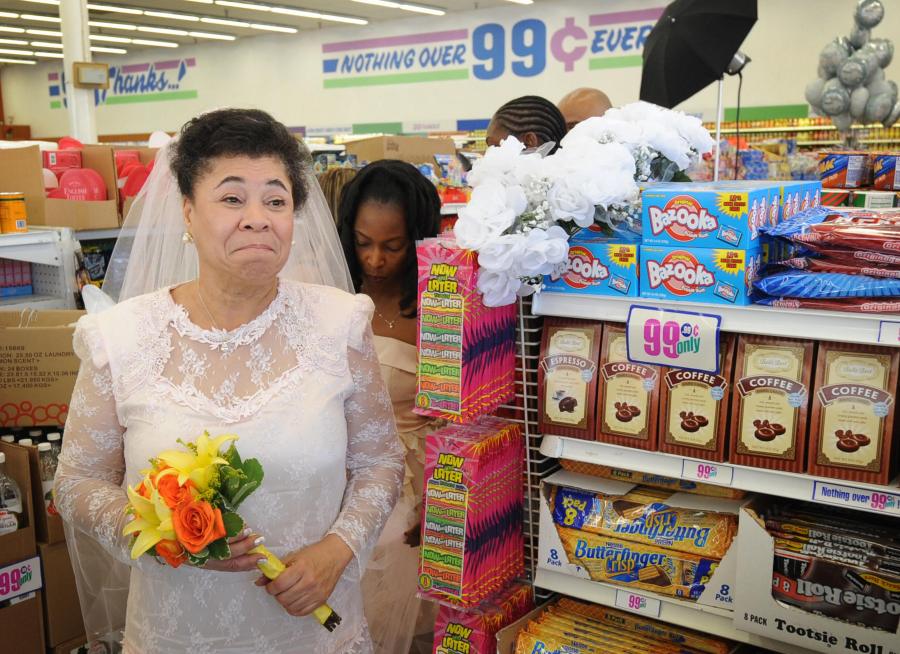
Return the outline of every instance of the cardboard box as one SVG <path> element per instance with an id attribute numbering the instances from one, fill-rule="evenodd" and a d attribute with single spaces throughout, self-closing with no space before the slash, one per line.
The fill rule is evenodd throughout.
<path id="1" fill-rule="evenodd" d="M 872 179 L 872 163 L 868 152 L 862 151 L 830 151 L 819 153 L 818 171 L 823 188 L 853 189 L 868 186 Z"/>
<path id="2" fill-rule="evenodd" d="M 84 312 L 69 310 L 49 310 L 28 314 L 13 312 L 0 312 L 0 395 L 3 399 L 0 409 L 0 426 L 62 425 L 65 421 L 80 361 L 72 349 L 74 324 Z"/>
<path id="3" fill-rule="evenodd" d="M 736 585 L 739 590 L 735 597 L 734 620 L 736 628 L 813 651 L 843 654 L 900 654 L 900 632 L 892 633 L 864 627 L 811 613 L 777 602 L 772 595 L 774 552 L 774 539 L 765 529 L 757 513 L 768 505 L 764 499 L 758 499 L 742 508 L 739 519 L 740 525 L 736 542 L 741 564 L 737 569 Z"/>
<path id="4" fill-rule="evenodd" d="M 346 143 L 345 147 L 347 155 L 356 155 L 358 161 L 372 162 L 384 159 L 397 159 L 416 164 L 426 163 L 434 165 L 434 154 L 455 154 L 456 150 L 454 142 L 451 138 L 431 138 L 416 136 L 378 136 L 373 138 L 362 139 Z"/>
<path id="5" fill-rule="evenodd" d="M 517 635 L 527 624 L 532 619 L 536 617 L 546 609 L 552 602 L 548 601 L 524 615 L 519 619 L 498 631 L 496 635 L 497 645 L 497 654 L 514 654 L 515 643 Z"/>
<path id="6" fill-rule="evenodd" d="M 874 177 L 873 184 L 876 189 L 888 191 L 900 191 L 900 161 L 900 155 L 893 153 L 881 153 L 873 155 L 873 173 Z"/>
<path id="7" fill-rule="evenodd" d="M 45 198 L 42 169 L 42 156 L 37 146 L 0 150 L 0 191 L 8 192 L 15 191 L 25 193 L 29 224 L 70 227 L 76 230 L 114 228 L 120 225 L 115 167 L 111 147 L 99 145 L 88 145 L 82 150 L 83 166 L 96 170 L 103 178 L 107 191 L 107 201 L 77 201 Z"/>
<path id="8" fill-rule="evenodd" d="M 0 451 L 6 455 L 5 467 L 7 475 L 11 476 L 18 484 L 23 495 L 23 515 L 25 526 L 12 533 L 0 536 L 0 567 L 24 560 L 35 555 L 36 551 L 33 503 L 31 489 L 31 474 L 27 448 L 13 444 L 0 442 Z"/>
<path id="9" fill-rule="evenodd" d="M 660 300 L 698 302 L 739 306 L 752 304 L 749 295 L 762 262 L 762 250 L 721 249 L 673 247 L 641 246 L 641 261 L 640 296 Z"/>
<path id="10" fill-rule="evenodd" d="M 38 547 L 42 567 L 44 588 L 43 596 L 47 646 L 53 647 L 70 640 L 83 637 L 85 632 L 75 579 L 66 543 L 62 542 L 54 544 L 41 543 Z"/>
<path id="11" fill-rule="evenodd" d="M 40 459 L 37 447 L 26 447 L 29 462 L 31 482 L 30 492 L 33 506 L 35 534 L 36 540 L 41 543 L 59 543 L 65 541 L 65 534 L 61 517 L 54 511 L 48 514 L 44 488 L 40 474 Z"/>
<path id="12" fill-rule="evenodd" d="M 580 565 L 570 562 L 553 520 L 550 499 L 550 487 L 562 485 L 594 492 L 613 494 L 624 494 L 636 487 L 632 484 L 597 478 L 562 470 L 541 481 L 541 495 L 539 513 L 539 540 L 538 567 L 584 579 L 590 579 L 588 572 Z M 738 558 L 735 543 L 731 547 L 713 572 L 703 591 L 695 603 L 731 610 L 735 601 L 735 578 Z M 666 505 L 737 514 L 743 501 L 709 497 L 684 493 L 677 493 L 667 498 Z M 665 601 L 676 600 L 671 596 L 659 596 Z M 632 589 L 639 593 L 654 595 L 648 591 Z"/>
<path id="13" fill-rule="evenodd" d="M 593 238 L 573 238 L 570 242 L 568 260 L 553 272 L 545 277 L 545 291 L 619 297 L 637 297 L 639 292 L 639 245 L 634 242 L 626 242 L 615 239 Z"/>
<path id="14" fill-rule="evenodd" d="M 0 632 L 3 636 L 5 643 L 3 651 L 12 654 L 45 654 L 45 647 L 43 621 L 42 596 L 41 591 L 37 591 L 33 596 L 6 607 L 0 609 Z"/>
<path id="15" fill-rule="evenodd" d="M 772 221 L 770 214 L 777 211 L 776 203 L 780 202 L 780 194 L 777 187 L 768 182 L 710 182 L 706 183 L 666 183 L 647 186 L 642 193 L 642 214 L 643 244 L 659 246 L 684 246 L 694 248 L 752 248 L 757 246 L 761 226 Z"/>
<path id="16" fill-rule="evenodd" d="M 51 649 L 52 654 L 87 654 L 88 650 L 86 646 L 87 641 L 86 636 L 82 634 L 81 636 L 59 644 Z"/>
<path id="17" fill-rule="evenodd" d="M 888 209 L 894 207 L 897 199 L 895 192 L 883 190 L 857 190 L 850 192 L 850 199 L 849 206 L 870 209 Z"/>

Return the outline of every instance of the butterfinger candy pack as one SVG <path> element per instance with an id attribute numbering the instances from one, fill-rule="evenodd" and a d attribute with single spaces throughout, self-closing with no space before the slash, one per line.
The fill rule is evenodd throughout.
<path id="1" fill-rule="evenodd" d="M 622 324 L 605 323 L 602 341 L 598 397 L 597 440 L 642 449 L 657 450 L 657 417 L 660 380 L 660 367 L 629 362 L 627 355 L 626 330 Z"/>
<path id="2" fill-rule="evenodd" d="M 735 339 L 732 334 L 723 333 L 720 340 L 719 351 L 718 374 L 679 368 L 664 368 L 661 388 L 660 451 L 715 461 L 724 461 L 727 450 L 728 422 L 728 410 L 732 387 L 731 382 Z"/>
<path id="3" fill-rule="evenodd" d="M 652 489 L 637 489 L 624 495 L 613 495 L 558 486 L 553 499 L 553 519 L 556 525 L 645 544 L 718 559 L 724 556 L 730 547 L 737 528 L 737 519 L 734 515 L 670 506 L 664 502 L 671 493 Z"/>
<path id="4" fill-rule="evenodd" d="M 732 437 L 729 460 L 736 464 L 804 473 L 806 466 L 807 416 L 812 377 L 814 342 L 765 336 L 741 335 L 738 343 L 732 400 Z"/>
<path id="5" fill-rule="evenodd" d="M 885 485 L 890 481 L 896 461 L 893 456 L 897 438 L 894 411 L 900 362 L 900 349 L 886 347 L 822 342 L 818 347 L 814 396 L 812 400 L 812 412 L 809 463 L 810 474 Z"/>
<path id="6" fill-rule="evenodd" d="M 674 551 L 664 548 L 594 534 L 584 531 L 556 526 L 569 560 L 582 566 L 593 580 L 607 582 L 693 600 L 698 598 L 718 565 L 718 560 Z"/>
<path id="7" fill-rule="evenodd" d="M 599 373 L 598 365 L 602 328 L 602 323 L 588 321 L 547 318 L 544 323 L 538 375 L 540 426 L 543 433 L 593 440 L 595 430 L 596 398 Z"/>

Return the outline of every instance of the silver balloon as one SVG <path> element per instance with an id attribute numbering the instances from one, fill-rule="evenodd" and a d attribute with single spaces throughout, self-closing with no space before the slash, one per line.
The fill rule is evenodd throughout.
<path id="1" fill-rule="evenodd" d="M 856 48 L 861 48 L 869 39 L 871 35 L 871 31 L 867 28 L 862 27 L 858 24 L 855 24 L 850 33 L 848 39 L 852 46 Z"/>
<path id="2" fill-rule="evenodd" d="M 837 39 L 825 45 L 820 54 L 819 59 L 820 73 L 824 71 L 826 74 L 826 78 L 836 74 L 840 66 L 850 55 L 848 48 L 841 44 Z"/>
<path id="3" fill-rule="evenodd" d="M 900 119 L 900 101 L 897 101 L 888 115 L 883 121 L 883 125 L 886 129 L 892 127 L 897 120 Z"/>
<path id="4" fill-rule="evenodd" d="M 896 99 L 893 95 L 889 86 L 884 83 L 880 83 L 869 87 L 870 92 L 870 96 L 867 103 L 864 115 L 864 123 L 870 123 L 879 122 L 885 120 L 891 111 Z"/>
<path id="5" fill-rule="evenodd" d="M 867 86 L 873 83 L 883 81 L 885 80 L 885 74 L 884 70 L 880 68 L 876 68 L 870 76 L 870 78 L 867 82 Z"/>
<path id="6" fill-rule="evenodd" d="M 864 120 L 865 110 L 870 94 L 868 88 L 862 86 L 855 89 L 851 94 L 849 113 L 852 117 L 858 121 Z"/>
<path id="7" fill-rule="evenodd" d="M 879 24 L 884 16 L 884 7 L 881 0 L 859 0 L 855 12 L 854 19 L 857 24 L 864 28 L 873 28 Z"/>
<path id="8" fill-rule="evenodd" d="M 878 64 L 881 68 L 885 68 L 891 63 L 894 52 L 894 46 L 891 40 L 884 38 L 876 38 L 871 40 L 863 46 L 866 50 L 874 53 L 878 60 Z"/>
<path id="9" fill-rule="evenodd" d="M 805 91 L 805 98 L 810 105 L 816 106 L 820 106 L 823 92 L 825 84 L 825 80 L 818 78 L 807 84 Z"/>
<path id="10" fill-rule="evenodd" d="M 832 78 L 825 82 L 822 95 L 821 108 L 827 115 L 832 116 L 838 115 L 844 113 L 849 109 L 850 101 L 850 91 L 842 84 L 838 78 Z"/>
<path id="11" fill-rule="evenodd" d="M 853 121 L 853 119 L 849 113 L 844 113 L 830 117 L 833 123 L 838 130 L 842 132 L 850 131 Z"/>
<path id="12" fill-rule="evenodd" d="M 859 56 L 859 53 L 855 53 L 840 65 L 837 76 L 841 83 L 849 89 L 855 88 L 864 84 L 868 77 L 870 71 L 869 66 L 870 60 L 864 56 Z"/>

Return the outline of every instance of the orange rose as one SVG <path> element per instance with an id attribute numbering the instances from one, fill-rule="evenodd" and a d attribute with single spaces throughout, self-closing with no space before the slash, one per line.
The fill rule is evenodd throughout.
<path id="1" fill-rule="evenodd" d="M 195 494 L 194 492 L 195 486 L 192 481 L 186 480 L 184 485 L 179 485 L 175 474 L 170 474 L 166 475 L 156 475 L 155 484 L 160 496 L 169 508 L 173 509 L 194 499 Z"/>
<path id="2" fill-rule="evenodd" d="M 181 544 L 176 541 L 170 540 L 161 540 L 155 546 L 157 555 L 164 559 L 171 567 L 176 568 L 187 560 L 187 555 Z"/>
<path id="3" fill-rule="evenodd" d="M 226 535 L 221 512 L 218 508 L 214 509 L 207 501 L 191 501 L 175 508 L 172 515 L 173 527 L 178 540 L 189 553 L 196 554 L 203 550 L 208 544 Z"/>

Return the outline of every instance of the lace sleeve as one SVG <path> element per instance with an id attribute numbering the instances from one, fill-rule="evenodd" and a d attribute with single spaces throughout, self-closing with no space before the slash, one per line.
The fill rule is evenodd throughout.
<path id="1" fill-rule="evenodd" d="M 338 535 L 351 549 L 363 570 L 368 552 L 375 543 L 397 500 L 404 472 L 403 461 L 404 451 L 396 431 L 391 402 L 382 379 L 372 338 L 370 323 L 374 305 L 367 296 L 357 296 L 354 316 L 351 322 L 348 355 L 349 365 L 353 380 L 353 392 L 345 401 L 345 413 L 348 431 L 347 465 L 348 479 L 340 514 L 329 532 Z"/>
<path id="2" fill-rule="evenodd" d="M 122 486 L 125 470 L 123 447 L 124 430 L 117 417 L 109 364 L 98 330 L 88 316 L 80 320 L 75 332 L 74 347 L 82 362 L 76 382 L 66 423 L 65 436 L 55 480 L 55 501 L 62 518 L 78 530 L 94 538 L 115 558 L 130 565 L 135 564 L 130 558 L 130 537 L 122 536 L 122 530 L 128 519 L 124 511 L 127 504 L 127 496 Z"/>

